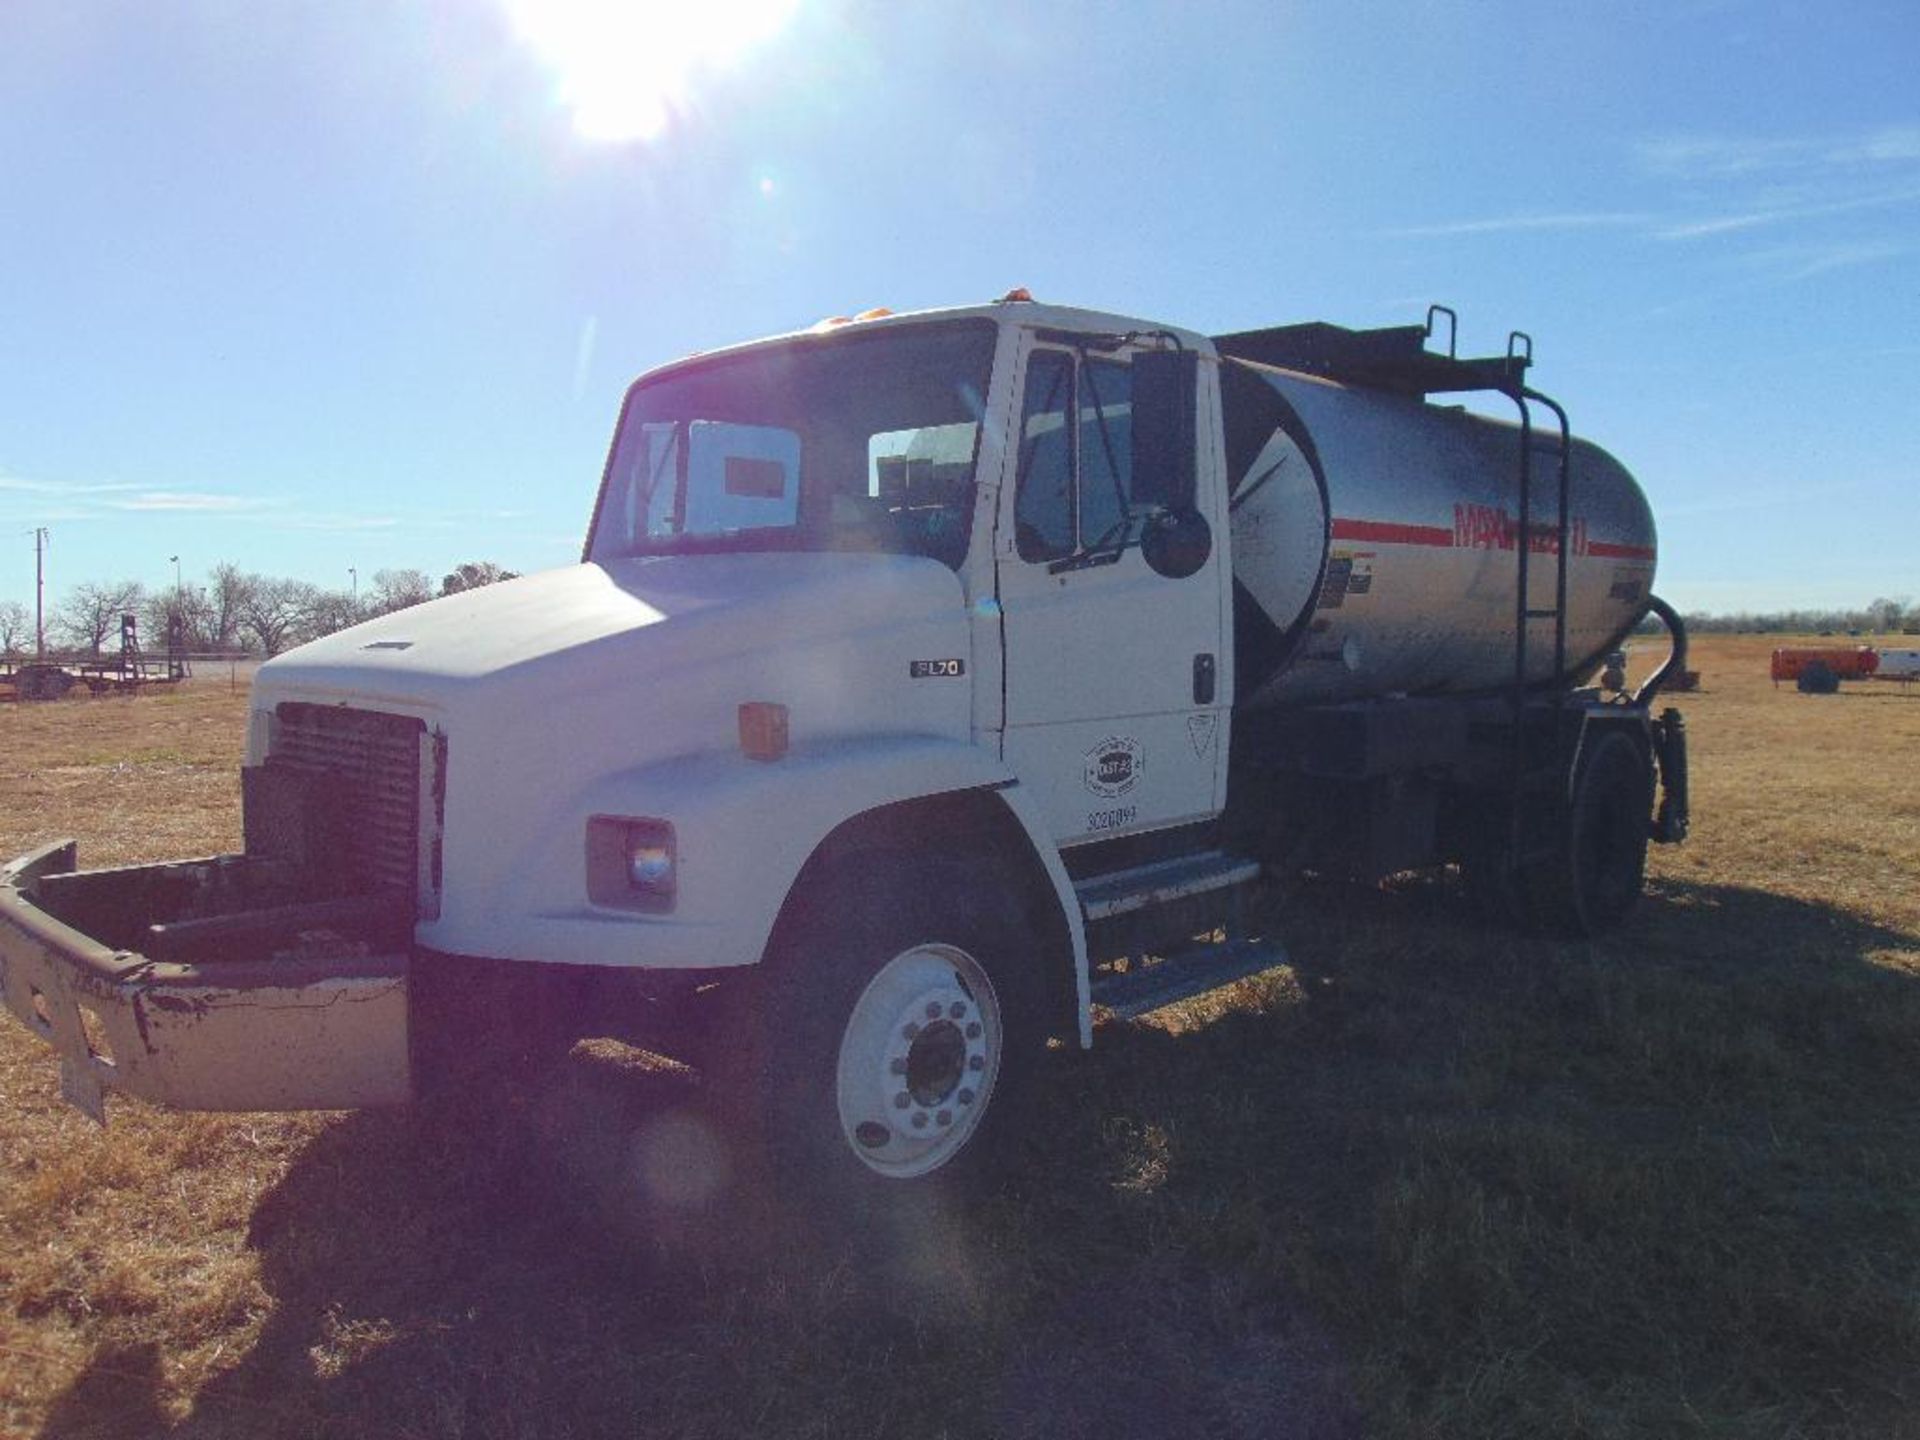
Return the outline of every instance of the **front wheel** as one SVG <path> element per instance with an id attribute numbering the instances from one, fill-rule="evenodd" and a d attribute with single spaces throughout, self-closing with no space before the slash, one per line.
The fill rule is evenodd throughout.
<path id="1" fill-rule="evenodd" d="M 992 1153 L 1022 1108 L 1045 1037 L 1041 951 L 1004 918 L 1013 909 L 1005 888 L 963 866 L 881 863 L 855 878 L 843 874 L 801 898 L 804 908 L 776 941 L 753 1009 L 750 1064 L 764 1141 L 781 1170 L 860 1204 L 934 1184 L 944 1187 L 992 1174 Z"/>
<path id="2" fill-rule="evenodd" d="M 907 1180 L 930 1174 L 958 1157 L 982 1127 L 994 1101 L 1007 1040 L 999 996 L 983 961 L 968 951 L 946 943 L 916 944 L 882 963 L 853 1006 L 842 1027 L 837 1053 L 835 1098 L 842 1140 L 857 1160 L 881 1178 Z"/>

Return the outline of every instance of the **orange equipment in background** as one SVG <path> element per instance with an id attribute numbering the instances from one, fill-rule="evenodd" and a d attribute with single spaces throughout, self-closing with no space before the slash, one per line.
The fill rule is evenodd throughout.
<path id="1" fill-rule="evenodd" d="M 1772 650 L 1771 677 L 1773 681 L 1797 681 L 1808 666 L 1817 663 L 1825 666 L 1838 680 L 1856 680 L 1870 677 L 1878 667 L 1879 659 L 1877 652 L 1869 646 L 1854 647 L 1780 647 Z"/>

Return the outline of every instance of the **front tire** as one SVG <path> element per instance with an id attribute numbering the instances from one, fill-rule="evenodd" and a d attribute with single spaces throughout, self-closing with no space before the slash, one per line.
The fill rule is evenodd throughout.
<path id="1" fill-rule="evenodd" d="M 972 952 L 946 943 L 919 943 L 883 962 L 865 987 L 842 1026 L 837 1053 L 835 1098 L 842 1140 L 861 1163 L 883 1179 L 912 1180 L 932 1173 L 957 1158 L 982 1127 L 994 1099 L 1007 1041 L 999 995 L 985 966 Z"/>
<path id="2" fill-rule="evenodd" d="M 764 1143 L 780 1172 L 860 1208 L 910 1191 L 966 1185 L 995 1174 L 994 1154 L 1024 1107 L 1045 1037 L 1043 953 L 1006 920 L 1011 890 L 984 868 L 932 863 L 903 864 L 877 858 L 852 875 L 847 866 L 802 897 L 802 909 L 775 940 L 754 1008 L 751 1080 Z"/>

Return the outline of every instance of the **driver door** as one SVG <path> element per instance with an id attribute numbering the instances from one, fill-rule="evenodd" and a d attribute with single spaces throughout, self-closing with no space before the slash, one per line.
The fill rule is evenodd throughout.
<path id="1" fill-rule="evenodd" d="M 1089 350 L 1035 342 L 1025 356 L 1011 486 L 1004 488 L 996 558 L 1005 652 L 1003 758 L 1043 805 L 1054 840 L 1066 847 L 1211 817 L 1220 809 L 1228 694 L 1224 655 L 1226 551 L 1218 542 L 1198 572 L 1176 579 L 1158 574 L 1146 563 L 1138 540 L 1159 488 L 1132 475 L 1130 352 Z"/>

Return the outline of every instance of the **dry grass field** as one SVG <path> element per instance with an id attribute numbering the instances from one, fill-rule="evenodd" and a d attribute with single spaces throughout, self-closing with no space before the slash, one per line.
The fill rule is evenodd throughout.
<path id="1" fill-rule="evenodd" d="M 1655 855 L 1652 891 L 1623 934 L 1586 946 L 1488 932 L 1447 882 L 1308 890 L 1289 915 L 1294 966 L 1154 1022 L 1106 1030 L 1092 1056 L 1053 1056 L 1042 1110 L 1005 1186 L 964 1213 L 914 1213 L 886 1232 L 828 1244 L 807 1223 L 742 1201 L 675 1208 L 690 1156 L 725 1165 L 724 1138 L 699 1131 L 698 1086 L 683 1073 L 583 1052 L 538 1093 L 422 1111 L 311 1116 L 179 1116 L 119 1101 L 108 1133 L 62 1107 L 45 1050 L 10 1021 L 0 1026 L 0 1433 L 10 1436 L 860 1436 L 1157 1437 L 1920 1436 L 1920 690 L 1862 684 L 1813 698 L 1765 680 L 1768 638 L 1714 637 L 1696 647 L 1706 689 L 1685 698 L 1694 750 L 1695 839 Z M 91 864 L 207 852 L 235 844 L 244 695 L 220 680 L 165 695 L 0 708 L 0 850 L 72 833 Z"/>

